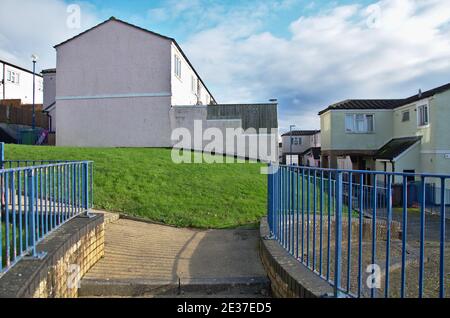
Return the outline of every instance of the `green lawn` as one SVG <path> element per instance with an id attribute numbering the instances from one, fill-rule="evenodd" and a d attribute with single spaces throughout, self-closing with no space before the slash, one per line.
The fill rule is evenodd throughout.
<path id="1" fill-rule="evenodd" d="M 267 176 L 260 175 L 261 164 L 174 164 L 171 159 L 171 149 L 115 149 L 40 147 L 14 145 L 7 145 L 5 149 L 6 160 L 91 160 L 95 162 L 94 186 L 94 208 L 122 213 L 172 225 L 183 227 L 210 228 L 228 228 L 257 223 L 266 213 Z"/>

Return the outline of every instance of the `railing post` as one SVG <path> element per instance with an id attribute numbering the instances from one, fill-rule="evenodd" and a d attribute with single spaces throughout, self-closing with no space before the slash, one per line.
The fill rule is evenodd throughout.
<path id="1" fill-rule="evenodd" d="M 269 172 L 267 176 L 267 220 L 269 224 L 269 228 L 270 232 L 268 237 L 266 237 L 267 240 L 271 240 L 275 239 L 276 213 L 277 213 L 276 208 L 277 201 L 276 198 L 277 193 L 276 178 L 277 174 L 278 168 L 271 163 L 269 165 Z"/>
<path id="2" fill-rule="evenodd" d="M 273 222 L 274 214 L 274 208 L 273 204 L 274 202 L 274 180 L 273 167 L 271 163 L 269 164 L 268 175 L 268 221 L 270 233 L 270 237 L 274 237 L 274 220 Z"/>
<path id="3" fill-rule="evenodd" d="M 443 176 L 441 179 L 440 204 L 441 202 L 440 213 L 440 267 L 439 278 L 440 276 L 439 291 L 439 298 L 445 298 L 446 293 L 445 290 L 445 249 L 446 227 L 446 197 L 445 199 L 446 193 L 445 187 L 446 185 L 446 180 Z"/>
<path id="4" fill-rule="evenodd" d="M 1 162 L 1 169 L 4 169 L 5 156 L 4 155 L 4 147 L 5 143 L 3 142 L 1 142 L 0 145 L 0 154 L 1 158 L 0 156 Z"/>
<path id="5" fill-rule="evenodd" d="M 83 162 L 82 167 L 83 165 L 82 186 L 83 196 L 83 200 L 82 204 L 84 212 L 81 216 L 86 217 L 91 218 L 95 216 L 90 213 L 90 209 L 89 188 L 89 162 Z"/>
<path id="6" fill-rule="evenodd" d="M 344 296 L 341 290 L 341 276 L 342 246 L 342 223 L 343 201 L 343 176 L 341 171 L 337 172 L 336 197 L 335 225 L 335 270 L 334 293 L 336 298 L 341 298 Z"/>
<path id="7" fill-rule="evenodd" d="M 36 257 L 37 254 L 36 249 L 36 240 L 35 217 L 35 208 L 34 200 L 35 192 L 34 171 L 32 170 L 27 170 L 28 196 L 28 222 L 30 225 L 29 230 L 29 234 L 28 236 L 30 241 L 29 243 L 32 248 L 32 257 Z"/>
<path id="8" fill-rule="evenodd" d="M 28 197 L 28 213 L 27 218 L 30 225 L 28 229 L 29 232 L 28 237 L 30 242 L 31 250 L 31 257 L 34 258 L 41 259 L 46 256 L 46 252 L 37 253 L 37 227 L 36 217 L 38 212 L 36 203 L 35 199 L 37 187 L 35 172 L 33 169 L 27 170 Z"/>

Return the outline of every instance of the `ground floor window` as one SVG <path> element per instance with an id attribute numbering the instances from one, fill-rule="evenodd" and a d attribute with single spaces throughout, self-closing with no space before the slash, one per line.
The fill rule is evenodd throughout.
<path id="1" fill-rule="evenodd" d="M 286 164 L 289 165 L 299 165 L 299 156 L 297 155 L 286 155 Z"/>

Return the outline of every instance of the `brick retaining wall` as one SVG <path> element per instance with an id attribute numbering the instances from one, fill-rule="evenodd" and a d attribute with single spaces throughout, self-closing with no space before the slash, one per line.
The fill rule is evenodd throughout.
<path id="1" fill-rule="evenodd" d="M 48 254 L 43 260 L 30 259 L 22 259 L 10 270 L 0 278 L 0 298 L 78 298 L 77 280 L 85 275 L 88 270 L 104 255 L 104 215 L 97 215 L 92 219 L 80 217 L 75 218 L 52 233 L 38 245 L 38 251 L 44 251 Z M 70 270 L 78 270 L 76 275 Z"/>
<path id="2" fill-rule="evenodd" d="M 266 240 L 265 238 L 269 233 L 268 223 L 265 217 L 261 222 L 260 233 L 261 237 L 260 246 L 260 256 L 269 278 L 271 282 L 272 295 L 277 298 L 318 298 L 333 294 L 333 289 L 331 285 L 313 273 L 305 266 L 297 261 L 275 240 Z"/>
<path id="3" fill-rule="evenodd" d="M 272 292 L 275 298 L 314 298 L 325 297 L 333 295 L 333 287 L 314 273 L 304 265 L 299 262 L 284 249 L 277 241 L 264 239 L 269 235 L 269 229 L 266 217 L 261 221 L 260 234 L 260 256 L 269 278 L 271 282 Z M 363 241 L 369 241 L 372 239 L 372 220 L 368 219 L 364 219 L 363 226 Z M 387 225 L 385 221 L 379 220 L 376 227 L 377 233 L 377 240 L 382 241 L 386 239 L 387 229 Z M 396 222 L 392 222 L 391 227 L 391 239 L 401 239 L 400 223 Z M 352 240 L 357 240 L 359 237 L 359 219 L 352 219 Z M 343 242 L 347 241 L 348 235 L 348 220 L 343 220 L 342 224 Z M 323 233 L 327 233 L 328 229 L 328 219 L 324 218 L 323 223 Z M 331 219 L 331 235 L 334 243 L 335 222 Z M 309 225 L 311 234 L 313 226 L 312 220 Z M 316 232 L 319 233 L 319 221 L 316 225 Z M 301 228 L 301 221 L 299 225 Z"/>

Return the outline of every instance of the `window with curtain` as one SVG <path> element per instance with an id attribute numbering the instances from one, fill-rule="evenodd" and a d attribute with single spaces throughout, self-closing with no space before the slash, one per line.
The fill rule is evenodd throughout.
<path id="1" fill-rule="evenodd" d="M 418 126 L 422 127 L 423 126 L 427 126 L 429 123 L 429 110 L 428 105 L 422 105 L 418 107 Z"/>
<path id="2" fill-rule="evenodd" d="M 370 133 L 374 132 L 374 115 L 372 114 L 347 114 L 345 117 L 345 126 L 346 132 L 351 133 Z"/>

